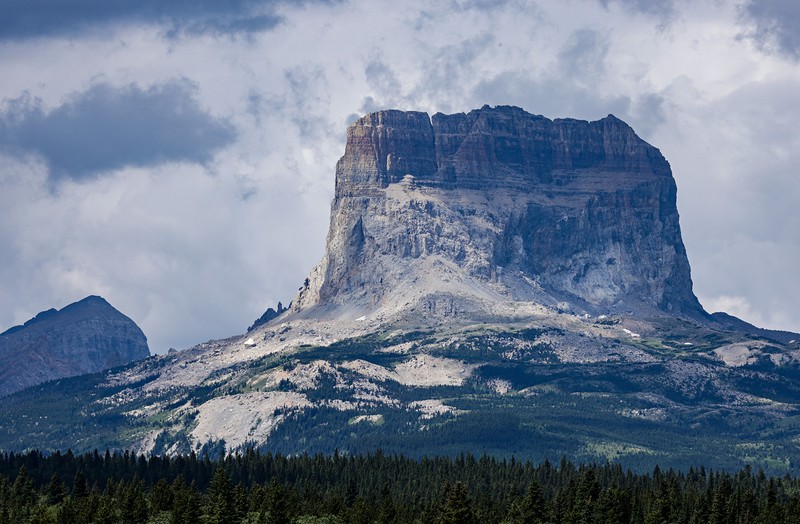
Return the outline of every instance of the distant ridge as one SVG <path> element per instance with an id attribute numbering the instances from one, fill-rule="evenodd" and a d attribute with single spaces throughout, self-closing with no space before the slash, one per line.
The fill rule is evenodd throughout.
<path id="1" fill-rule="evenodd" d="M 48 309 L 21 325 L 12 327 L 0 334 L 0 395 L 6 395 L 45 381 L 100 371 L 125 364 L 148 357 L 150 353 L 145 335 L 132 320 L 117 310 L 100 296 L 89 296 L 60 310 Z"/>
<path id="2" fill-rule="evenodd" d="M 787 331 L 766 329 L 755 326 L 739 318 L 724 312 L 716 312 L 711 314 L 712 318 L 728 330 L 755 335 L 761 337 L 767 338 L 785 344 L 796 343 L 800 342 L 800 334 Z"/>

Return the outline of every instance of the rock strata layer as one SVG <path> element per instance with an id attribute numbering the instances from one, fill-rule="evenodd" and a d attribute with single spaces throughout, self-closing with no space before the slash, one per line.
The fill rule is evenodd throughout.
<path id="1" fill-rule="evenodd" d="M 293 302 L 293 312 L 314 315 L 400 314 L 404 311 L 476 319 L 502 315 L 516 302 L 532 302 L 575 312 L 661 314 L 698 319 L 708 319 L 693 292 L 689 264 L 681 236 L 676 201 L 676 185 L 668 163 L 659 150 L 639 138 L 627 124 L 612 115 L 594 122 L 566 119 L 551 120 L 514 107 L 484 107 L 466 114 L 443 115 L 391 110 L 368 114 L 348 127 L 346 149 L 336 168 L 336 186 L 326 253 Z"/>
<path id="2" fill-rule="evenodd" d="M 0 397 L 46 381 L 101 371 L 148 357 L 150 353 L 145 335 L 132 320 L 118 311 L 102 298 L 97 296 L 90 296 L 58 311 L 53 309 L 41 313 L 21 326 L 15 326 L 0 335 Z"/>

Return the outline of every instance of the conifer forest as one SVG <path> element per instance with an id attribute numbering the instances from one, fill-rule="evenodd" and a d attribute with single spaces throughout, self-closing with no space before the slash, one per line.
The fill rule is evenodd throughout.
<path id="1" fill-rule="evenodd" d="M 663 470 L 658 467 L 647 473 L 635 473 L 613 463 L 577 465 L 564 458 L 557 464 L 546 461 L 540 464 L 466 455 L 415 460 L 379 452 L 362 456 L 330 455 L 288 456 L 250 451 L 216 460 L 194 454 L 172 457 L 147 456 L 129 453 L 53 454 L 46 456 L 38 452 L 0 455 L 0 524 L 22 523 L 231 524 L 440 523 L 656 524 L 677 523 L 694 524 L 800 523 L 800 480 L 790 477 L 771 477 L 747 467 L 736 472 L 707 470 L 702 466 L 685 471 Z"/>

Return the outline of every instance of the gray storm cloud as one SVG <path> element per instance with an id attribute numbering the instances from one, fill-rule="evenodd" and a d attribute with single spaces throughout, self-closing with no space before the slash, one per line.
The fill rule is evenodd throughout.
<path id="1" fill-rule="evenodd" d="M 134 84 L 117 88 L 107 84 L 94 85 L 86 91 L 70 95 L 62 105 L 50 110 L 40 101 L 27 95 L 7 102 L 0 116 L 0 147 L 40 156 L 49 168 L 52 181 L 68 178 L 75 180 L 91 179 L 102 173 L 125 167 L 147 167 L 169 162 L 207 163 L 214 152 L 232 142 L 236 135 L 232 125 L 205 112 L 194 97 L 194 87 L 188 81 L 172 81 L 144 89 Z"/>
<path id="2" fill-rule="evenodd" d="M 74 37 L 101 31 L 106 26 L 142 23 L 164 26 L 170 36 L 210 34 L 253 33 L 272 29 L 281 22 L 281 17 L 274 13 L 276 6 L 284 2 L 272 0 L 127 0 L 83 0 L 79 2 L 65 2 L 61 0 L 6 0 L 3 4 L 3 14 L 0 18 L 0 39 L 6 40 L 55 36 Z"/>
<path id="3" fill-rule="evenodd" d="M 768 46 L 776 46 L 782 52 L 795 59 L 800 59 L 800 3 L 795 0 L 752 0 L 746 4 L 746 13 L 755 23 L 755 32 L 753 36 L 762 44 Z"/>

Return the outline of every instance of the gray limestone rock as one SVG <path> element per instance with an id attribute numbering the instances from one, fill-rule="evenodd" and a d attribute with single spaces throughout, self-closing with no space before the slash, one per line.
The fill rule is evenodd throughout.
<path id="1" fill-rule="evenodd" d="M 484 107 L 466 114 L 443 115 L 389 110 L 366 115 L 348 128 L 345 153 L 338 163 L 326 253 L 293 302 L 293 312 L 311 315 L 357 315 L 378 310 L 395 315 L 405 310 L 479 319 L 498 313 L 496 304 L 526 301 L 588 313 L 628 313 L 666 315 L 708 320 L 692 289 L 690 270 L 680 231 L 676 200 L 676 185 L 667 161 L 657 149 L 639 138 L 629 126 L 612 115 L 595 122 L 566 119 L 550 120 L 515 107 Z"/>
<path id="2" fill-rule="evenodd" d="M 0 334 L 0 397 L 46 381 L 101 371 L 148 357 L 150 353 L 145 335 L 132 320 L 115 309 L 102 297 L 90 296 L 58 311 L 53 309 L 41 313 L 21 326 L 16 326 Z"/>

